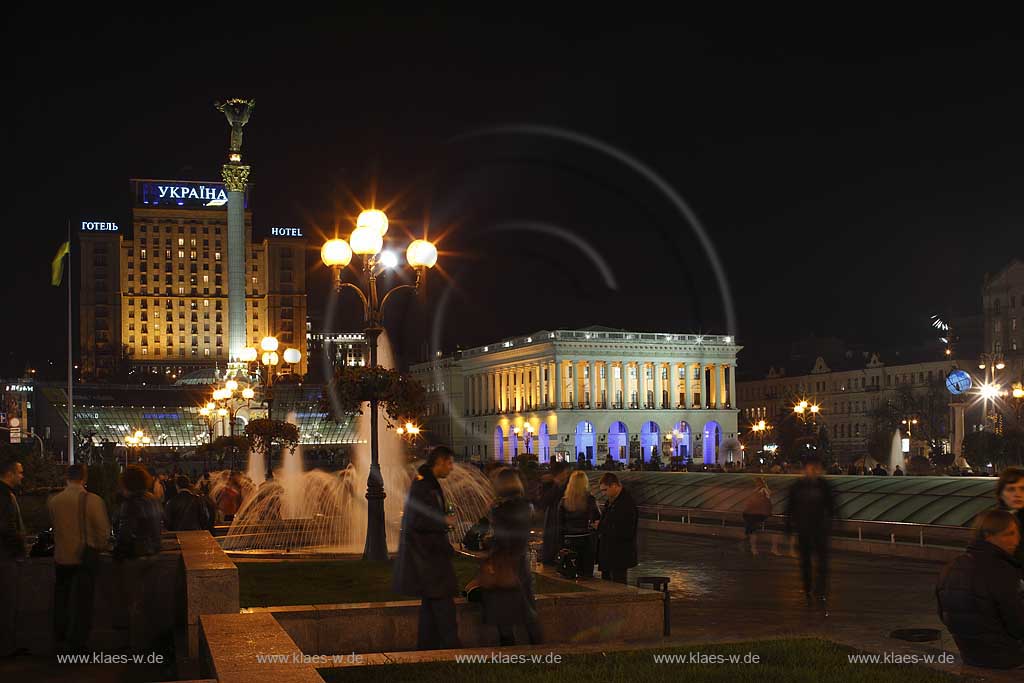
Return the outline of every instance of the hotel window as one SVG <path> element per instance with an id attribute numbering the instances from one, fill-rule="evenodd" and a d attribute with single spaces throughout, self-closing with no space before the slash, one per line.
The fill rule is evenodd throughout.
<path id="1" fill-rule="evenodd" d="M 221 259 L 221 252 L 217 251 L 219 252 L 215 252 L 215 259 L 216 261 L 220 261 Z"/>
<path id="2" fill-rule="evenodd" d="M 147 253 L 145 248 L 141 248 L 140 251 L 140 259 L 144 259 L 147 257 Z"/>
<path id="3" fill-rule="evenodd" d="M 190 240 L 190 246 L 194 248 L 195 247 L 197 246 L 195 237 Z M 193 230 L 194 232 L 194 227 Z"/>
<path id="4" fill-rule="evenodd" d="M 211 354 L 211 352 L 209 348 L 204 348 L 204 355 L 206 356 L 210 356 Z"/>
<path id="5" fill-rule="evenodd" d="M 184 239 L 182 238 L 178 238 L 178 246 L 183 246 L 184 244 Z"/>
<path id="6" fill-rule="evenodd" d="M 179 286 L 178 289 L 178 294 L 183 296 L 185 288 Z"/>
<path id="7" fill-rule="evenodd" d="M 191 250 L 190 253 L 190 258 L 191 260 L 195 260 L 197 257 L 197 253 L 195 250 Z"/>

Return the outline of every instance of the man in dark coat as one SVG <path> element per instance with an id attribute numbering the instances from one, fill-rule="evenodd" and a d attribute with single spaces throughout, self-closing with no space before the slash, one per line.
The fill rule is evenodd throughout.
<path id="1" fill-rule="evenodd" d="M 20 565 L 26 559 L 25 527 L 14 490 L 20 485 L 24 475 L 23 466 L 18 460 L 0 460 L 0 658 L 6 658 L 28 653 L 25 649 L 16 647 L 16 610 Z"/>
<path id="2" fill-rule="evenodd" d="M 602 575 L 602 579 L 626 584 L 628 569 L 638 565 L 637 535 L 639 514 L 637 507 L 631 495 L 624 488 L 616 475 L 609 472 L 603 475 L 599 483 L 600 491 L 607 499 L 600 521 L 596 523 L 598 535 L 598 560 Z"/>
<path id="3" fill-rule="evenodd" d="M 452 558 L 455 553 L 448 539 L 449 527 L 455 524 L 455 518 L 448 515 L 448 508 L 439 480 L 447 477 L 454 468 L 454 452 L 444 446 L 436 446 L 431 451 L 425 464 L 419 468 L 417 477 L 411 485 L 404 510 L 398 556 L 395 563 L 393 588 L 396 593 L 421 597 L 418 627 L 417 649 L 452 649 L 460 647 L 453 597 L 459 593 Z"/>
<path id="4" fill-rule="evenodd" d="M 812 606 L 816 603 L 824 609 L 828 591 L 829 561 L 829 541 L 832 519 L 835 513 L 835 498 L 831 487 L 823 477 L 821 459 L 811 456 L 804 463 L 804 477 L 794 482 L 789 491 L 786 512 L 785 532 L 788 538 L 794 529 L 797 533 L 802 581 L 808 605 Z M 812 584 L 812 554 L 817 558 L 817 571 Z"/>
<path id="5" fill-rule="evenodd" d="M 165 528 L 169 531 L 181 531 L 208 530 L 212 528 L 211 519 L 208 508 L 203 498 L 193 492 L 187 475 L 176 475 L 174 493 L 165 504 L 164 515 Z"/>
<path id="6" fill-rule="evenodd" d="M 936 592 L 939 616 L 952 634 L 966 665 L 1006 669 L 1024 667 L 1024 602 L 1019 591 L 1021 567 L 1012 556 L 1020 541 L 1020 530 L 1012 514 L 1004 510 L 991 510 L 981 514 L 975 525 L 975 537 L 965 553 L 952 560 L 941 573 Z"/>
<path id="7" fill-rule="evenodd" d="M 558 526 L 558 506 L 564 495 L 566 485 L 570 472 L 567 463 L 559 461 L 551 464 L 549 473 L 545 476 L 537 506 L 539 510 L 543 511 L 544 517 L 543 545 L 541 559 L 544 564 L 553 565 L 561 548 Z"/>

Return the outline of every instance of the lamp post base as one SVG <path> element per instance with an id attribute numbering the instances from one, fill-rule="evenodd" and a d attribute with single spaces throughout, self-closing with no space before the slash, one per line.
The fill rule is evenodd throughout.
<path id="1" fill-rule="evenodd" d="M 386 497 L 379 465 L 372 465 L 368 481 L 366 497 L 368 509 L 367 532 L 363 556 L 363 560 L 378 561 L 386 561 L 388 557 L 385 523 L 384 501 Z"/>

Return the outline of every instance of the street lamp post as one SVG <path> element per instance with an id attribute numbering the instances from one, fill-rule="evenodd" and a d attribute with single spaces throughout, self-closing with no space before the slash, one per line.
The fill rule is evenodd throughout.
<path id="1" fill-rule="evenodd" d="M 287 348 L 281 354 L 277 354 L 280 346 L 278 339 L 273 336 L 266 336 L 260 342 L 261 355 L 253 348 L 244 350 L 242 355 L 243 359 L 255 359 L 259 357 L 261 364 L 266 367 L 265 390 L 267 405 L 267 419 L 273 421 L 274 384 L 277 378 L 276 368 L 283 361 L 290 365 L 299 363 L 301 359 L 301 352 L 294 348 Z M 272 463 L 272 446 L 268 443 L 266 457 L 266 479 L 270 480 L 273 476 Z M 252 394 L 250 393 L 247 398 L 251 400 Z M 244 390 L 251 392 L 251 388 Z"/>
<path id="2" fill-rule="evenodd" d="M 800 420 L 803 425 L 805 433 L 807 429 L 809 421 L 812 426 L 815 445 L 815 450 L 817 450 L 818 441 L 817 430 L 817 417 L 820 412 L 820 406 L 816 403 L 810 403 L 806 400 L 802 400 L 794 406 L 793 412 Z"/>
<path id="3" fill-rule="evenodd" d="M 996 372 L 1005 369 L 1005 361 L 1001 354 L 991 353 L 982 353 L 979 359 L 978 368 L 984 372 L 984 382 L 980 388 L 980 392 L 983 399 L 983 429 L 988 429 L 990 419 L 995 420 L 990 415 L 990 402 L 1000 395 L 1000 387 L 996 382 Z M 996 431 L 993 427 L 992 431 Z"/>
<path id="4" fill-rule="evenodd" d="M 759 436 L 759 457 L 763 457 L 764 447 L 764 439 L 766 431 L 771 427 L 762 419 L 750 426 L 752 431 Z"/>
<path id="5" fill-rule="evenodd" d="M 383 252 L 383 240 L 388 228 L 388 220 L 383 211 L 373 209 L 362 212 L 357 219 L 355 229 L 347 242 L 342 239 L 331 239 L 324 243 L 321 250 L 322 261 L 334 272 L 334 288 L 339 293 L 346 288 L 354 290 L 363 304 L 364 334 L 369 352 L 369 367 L 377 367 L 378 338 L 382 332 L 382 309 L 392 294 L 403 289 L 418 290 L 426 270 L 437 263 L 437 249 L 430 241 L 419 239 L 412 241 L 406 251 L 406 260 L 416 273 L 415 284 L 399 284 L 380 297 L 377 286 L 377 278 L 385 269 L 397 266 L 397 256 L 392 252 Z M 387 552 L 384 507 L 385 492 L 379 462 L 378 417 L 378 399 L 370 399 L 370 434 L 371 462 L 367 485 L 368 514 L 366 539 L 363 558 L 371 560 L 387 560 Z M 342 270 L 352 262 L 353 253 L 362 256 L 361 271 L 366 287 L 366 291 L 359 285 L 342 280 Z"/>

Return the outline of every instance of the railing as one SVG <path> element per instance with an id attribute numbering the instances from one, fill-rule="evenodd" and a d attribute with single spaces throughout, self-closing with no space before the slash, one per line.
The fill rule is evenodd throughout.
<path id="1" fill-rule="evenodd" d="M 923 547 L 927 545 L 960 548 L 964 547 L 971 540 L 973 533 L 971 529 L 963 527 L 900 522 L 846 519 L 834 519 L 832 523 L 833 536 L 866 541 L 897 543 L 912 543 Z M 741 512 L 712 510 L 699 508 L 651 505 L 638 505 L 641 518 L 653 519 L 657 521 L 725 527 L 743 527 L 745 523 Z M 763 530 L 783 531 L 785 525 L 785 515 L 771 515 L 762 525 Z"/>

